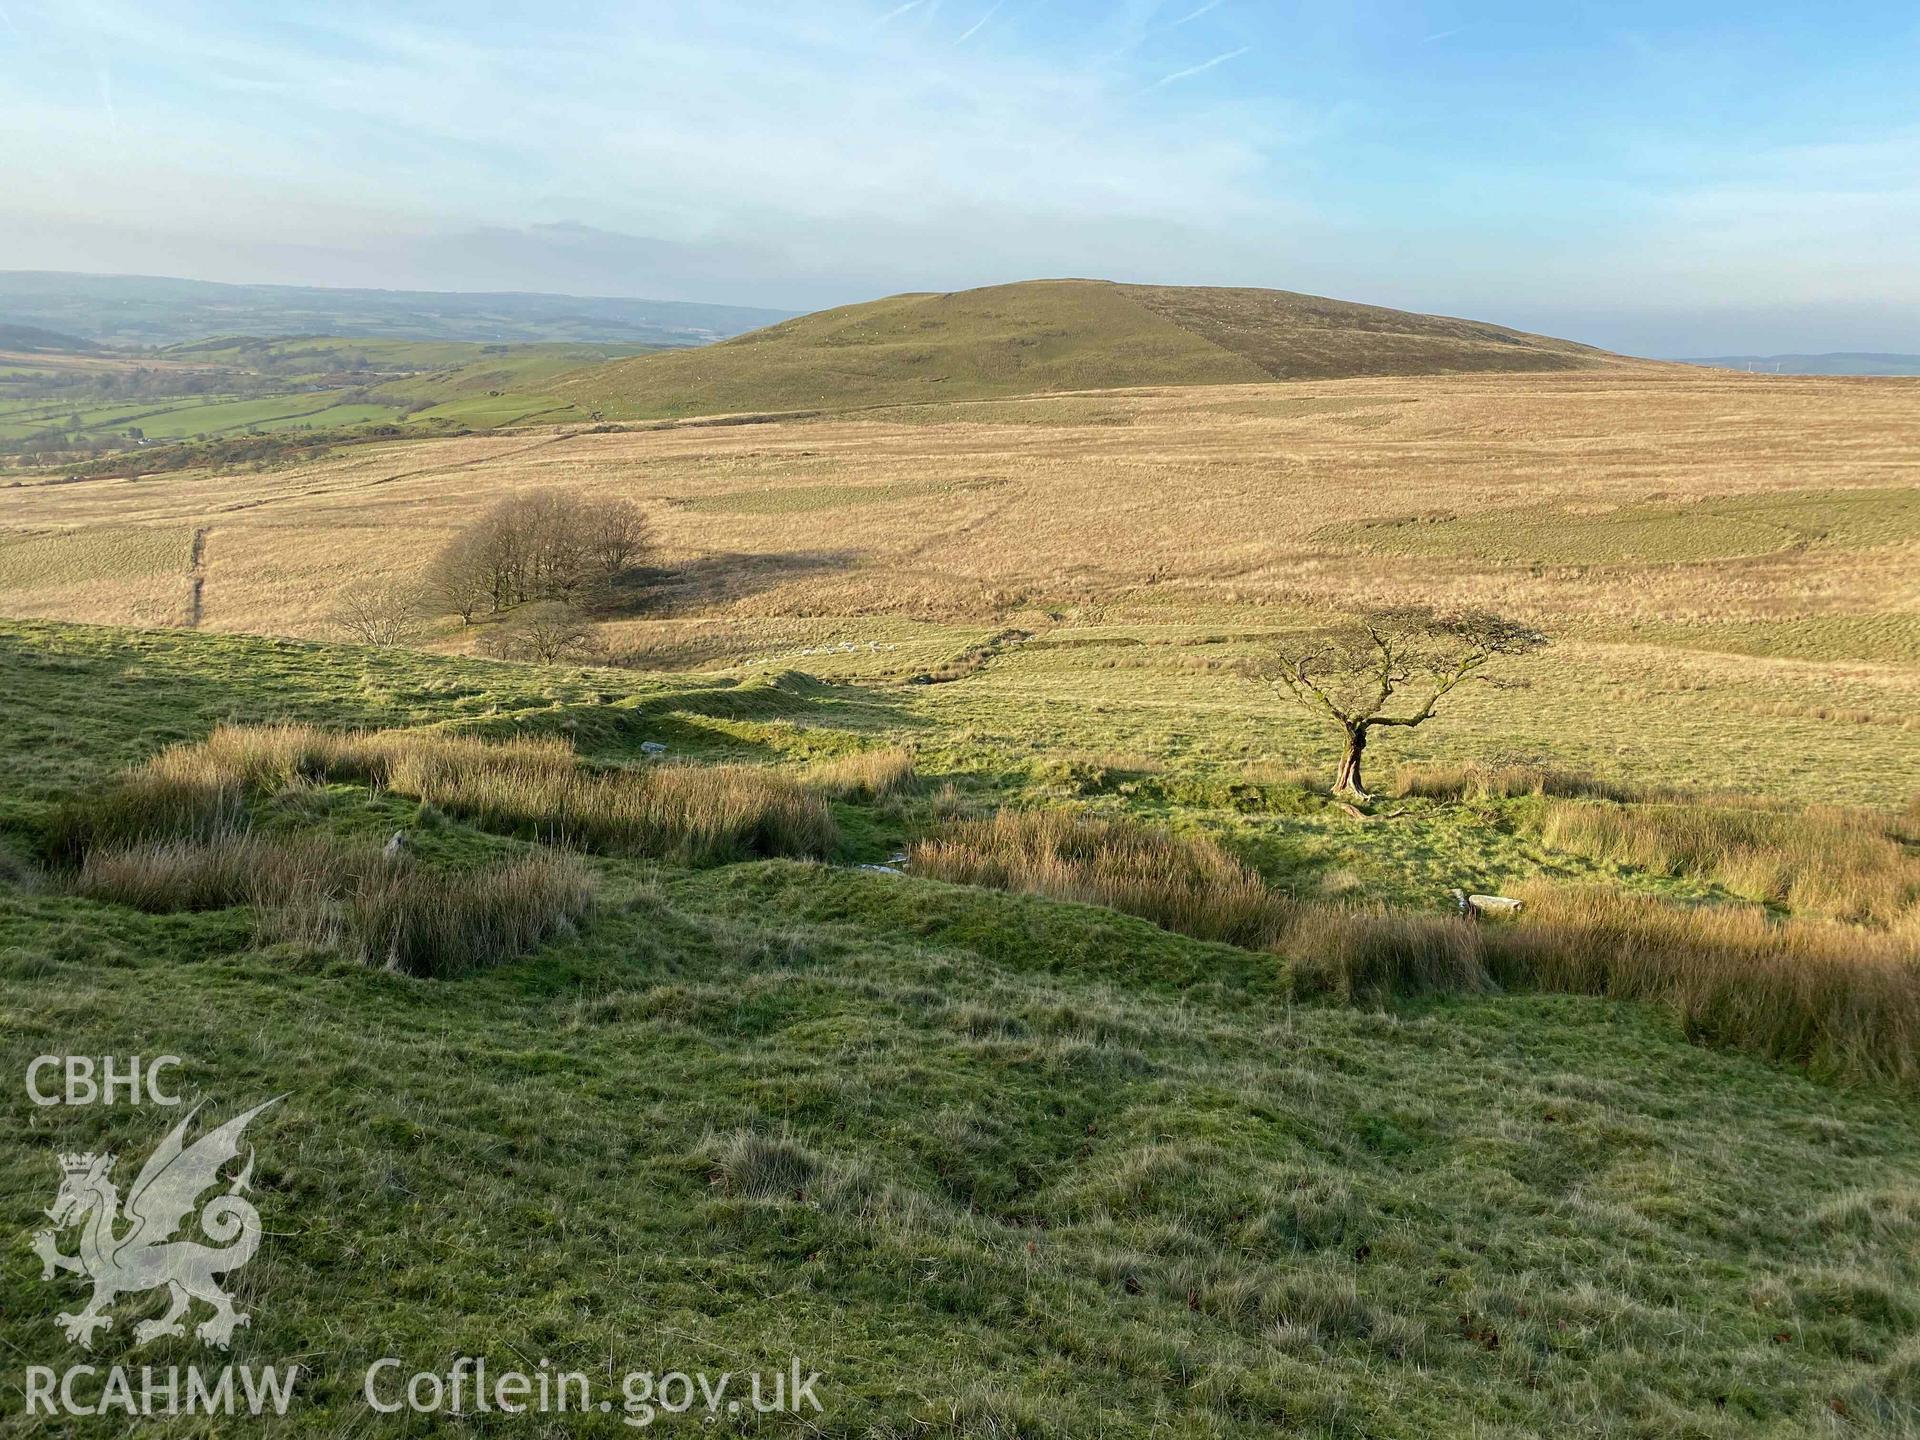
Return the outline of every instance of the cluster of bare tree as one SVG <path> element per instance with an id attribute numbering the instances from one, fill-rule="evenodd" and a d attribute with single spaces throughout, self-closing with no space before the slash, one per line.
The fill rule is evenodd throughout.
<path id="1" fill-rule="evenodd" d="M 588 615 L 572 604 L 561 601 L 538 601 L 519 607 L 479 637 L 476 647 L 479 653 L 492 657 L 550 663 L 562 660 L 606 660 L 607 646 Z"/>
<path id="2" fill-rule="evenodd" d="M 426 575 L 426 593 L 443 609 L 470 623 L 481 612 L 499 614 L 532 603 L 553 602 L 585 609 L 604 602 L 646 550 L 649 529 L 643 513 L 629 500 L 579 497 L 553 491 L 535 491 L 503 499 L 474 524 L 454 537 L 436 556 Z"/>
<path id="3" fill-rule="evenodd" d="M 468 624 L 480 616 L 498 617 L 477 646 L 485 654 L 544 661 L 588 655 L 597 643 L 590 612 L 609 603 L 649 547 L 649 526 L 643 513 L 630 501 L 575 496 L 555 491 L 535 491 L 503 499 L 440 549 L 418 584 L 372 584 L 345 591 L 333 612 L 334 624 L 352 639 L 374 645 L 399 645 L 419 636 L 425 617 L 452 613 Z"/>

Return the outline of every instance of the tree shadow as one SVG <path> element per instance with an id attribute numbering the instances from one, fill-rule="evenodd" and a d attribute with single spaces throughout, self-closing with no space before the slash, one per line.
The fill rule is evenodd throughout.
<path id="1" fill-rule="evenodd" d="M 679 618 L 769 591 L 792 580 L 852 566 L 860 552 L 849 549 L 771 553 L 713 552 L 676 567 L 639 567 L 622 580 L 617 614 L 626 618 Z"/>

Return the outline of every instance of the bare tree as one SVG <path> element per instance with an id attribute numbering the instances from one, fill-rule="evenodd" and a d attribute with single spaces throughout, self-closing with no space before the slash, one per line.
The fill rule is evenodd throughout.
<path id="1" fill-rule="evenodd" d="M 348 586 L 339 593 L 330 617 L 334 626 L 349 638 L 363 644 L 383 646 L 399 645 L 418 637 L 421 631 L 418 591 L 411 585 L 391 581 Z"/>
<path id="2" fill-rule="evenodd" d="M 465 625 L 472 623 L 478 611 L 493 601 L 495 593 L 486 547 L 482 538 L 470 531 L 456 536 L 440 550 L 428 567 L 423 582 L 423 598 L 445 612 L 457 615 Z"/>
<path id="3" fill-rule="evenodd" d="M 594 502 L 587 516 L 589 548 L 608 585 L 615 583 L 630 569 L 650 545 L 650 525 L 643 512 L 629 500 L 616 499 Z"/>
<path id="4" fill-rule="evenodd" d="M 1414 728 L 1431 719 L 1446 696 L 1467 681 L 1494 681 L 1482 671 L 1495 660 L 1530 653 L 1547 644 L 1547 636 L 1523 624 L 1483 611 L 1443 613 L 1417 606 L 1379 610 L 1283 647 L 1253 669 L 1255 674 L 1343 733 L 1344 746 L 1334 783 L 1335 792 L 1366 799 L 1361 766 L 1371 730 L 1383 727 Z"/>
<path id="5" fill-rule="evenodd" d="M 541 601 L 522 606 L 482 637 L 479 646 L 482 653 L 495 657 L 551 663 L 561 659 L 587 657 L 597 648 L 598 634 L 594 625 L 578 608 L 561 601 Z"/>

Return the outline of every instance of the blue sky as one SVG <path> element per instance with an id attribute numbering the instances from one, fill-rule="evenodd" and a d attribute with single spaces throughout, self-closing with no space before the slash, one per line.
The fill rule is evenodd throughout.
<path id="1" fill-rule="evenodd" d="M 613 293 L 807 308 L 907 289 L 944 289 L 1045 275 L 1266 285 L 1503 321 L 1650 354 L 1920 348 L 1920 6 L 1886 3 L 1256 3 L 1252 0 L 968 0 L 440 5 L 0 0 L 0 268 L 67 268 L 306 283 Z"/>

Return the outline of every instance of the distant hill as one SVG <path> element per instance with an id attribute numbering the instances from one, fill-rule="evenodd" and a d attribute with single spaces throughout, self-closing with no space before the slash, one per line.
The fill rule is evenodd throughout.
<path id="1" fill-rule="evenodd" d="M 1833 352 L 1820 354 L 1794 354 L 1759 356 L 1730 356 L 1686 359 L 1680 363 L 1757 372 L 1804 375 L 1845 375 L 1878 376 L 1920 375 L 1920 354 Z"/>
<path id="2" fill-rule="evenodd" d="M 90 340 L 32 325 L 18 324 L 0 321 L 0 351 L 12 353 L 49 354 L 89 354 L 98 352 L 103 348 Z"/>
<path id="3" fill-rule="evenodd" d="M 29 326 L 43 326 L 94 341 L 119 345 L 164 346 L 223 336 L 321 335 L 455 341 L 609 343 L 670 347 L 703 344 L 782 320 L 788 313 L 757 308 L 634 299 L 519 293 L 420 292 L 265 285 L 233 285 L 162 277 L 93 275 L 62 272 L 0 271 L 0 315 Z"/>
<path id="4" fill-rule="evenodd" d="M 881 405 L 1099 388 L 1465 372 L 1573 370 L 1623 362 L 1604 351 L 1491 325 L 1270 290 L 1126 285 L 1094 280 L 1045 280 L 946 294 L 909 294 L 810 314 L 706 348 L 612 363 L 557 381 L 553 392 L 585 409 L 632 418 Z"/>

